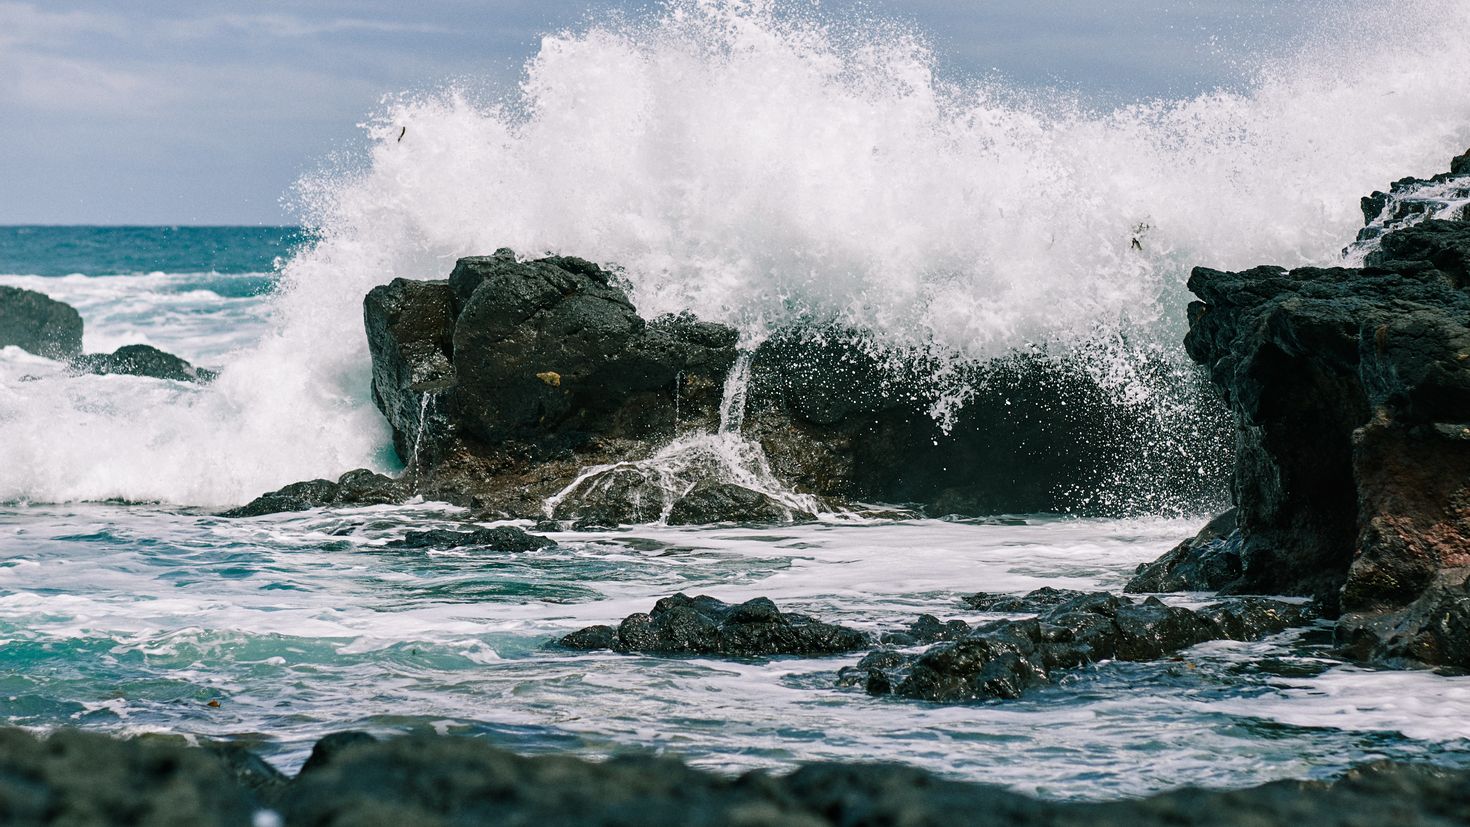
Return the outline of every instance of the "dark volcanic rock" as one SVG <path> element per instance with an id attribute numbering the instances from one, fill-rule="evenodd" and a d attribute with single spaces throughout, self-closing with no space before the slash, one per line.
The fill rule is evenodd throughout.
<path id="1" fill-rule="evenodd" d="M 457 305 L 447 281 L 418 281 L 396 278 L 391 284 L 373 289 L 365 298 L 364 313 L 373 369 L 372 396 L 392 428 L 396 450 L 407 466 L 414 467 L 432 458 L 419 456 L 421 437 L 426 433 L 437 435 L 448 432 L 449 421 L 434 403 L 439 392 L 455 386 L 452 334 Z"/>
<path id="2" fill-rule="evenodd" d="M 905 632 L 884 636 L 883 642 L 906 647 L 936 640 L 945 641 L 918 655 L 879 650 L 839 672 L 839 685 L 862 685 L 871 695 L 894 694 L 908 698 L 947 703 L 1021 696 L 1027 689 L 1051 682 L 1059 670 L 1073 669 L 1102 660 L 1149 661 L 1209 640 L 1256 640 L 1311 621 L 1312 613 L 1307 607 L 1259 598 L 1240 598 L 1212 604 L 1197 611 L 1166 605 L 1154 597 L 1138 603 L 1106 593 L 1078 594 L 1057 602 L 1062 593 L 1048 588 L 1008 605 L 995 598 L 985 603 L 1009 611 L 1026 606 L 1043 609 L 1036 619 L 998 621 L 970 628 L 960 620 L 943 623 L 927 615 Z"/>
<path id="3" fill-rule="evenodd" d="M 83 354 L 71 360 L 71 367 L 77 372 L 101 375 L 117 374 L 148 377 L 185 382 L 209 383 L 218 376 L 214 371 L 196 367 L 187 361 L 148 345 L 128 345 L 119 348 L 111 354 Z"/>
<path id="4" fill-rule="evenodd" d="M 1002 613 L 1039 613 L 1080 597 L 1084 597 L 1087 593 L 1075 590 L 1043 587 L 1024 595 L 977 593 L 965 597 L 961 600 L 968 606 L 979 611 Z"/>
<path id="5" fill-rule="evenodd" d="M 1241 550 L 1243 542 L 1237 523 L 1236 510 L 1231 509 L 1210 522 L 1193 538 L 1182 543 L 1154 562 L 1140 565 L 1124 591 L 1130 593 L 1154 593 L 1188 591 L 1218 591 L 1238 581 L 1242 574 Z"/>
<path id="6" fill-rule="evenodd" d="M 736 778 L 694 769 L 674 758 L 624 755 L 600 762 L 559 755 L 519 756 L 476 738 L 415 735 L 379 741 L 364 733 L 339 733 L 320 740 L 297 778 L 239 776 L 234 768 L 256 764 L 237 752 L 185 746 L 176 738 L 115 739 L 65 730 L 41 740 L 18 729 L 0 730 L 0 819 L 9 827 L 110 827 L 123 824 L 234 827 L 274 822 L 325 827 L 390 824 L 432 827 L 490 824 L 524 827 L 563 825 L 640 826 L 789 825 L 799 827 L 875 824 L 945 827 L 949 825 L 1067 827 L 1235 827 L 1242 824 L 1308 824 L 1324 827 L 1449 827 L 1462 824 L 1470 803 L 1470 771 L 1380 762 L 1359 767 L 1336 781 L 1281 781 L 1246 790 L 1214 791 L 1186 788 L 1143 799 L 1095 803 L 1062 803 L 1035 799 L 996 787 L 948 780 L 911 767 L 876 764 L 812 764 L 780 776 L 757 770 Z"/>
<path id="7" fill-rule="evenodd" d="M 540 517 L 543 501 L 574 481 L 584 467 L 644 459 L 680 432 L 715 428 L 724 377 L 735 360 L 736 331 L 681 315 L 646 321 L 636 313 L 613 273 L 580 259 L 562 256 L 521 262 L 507 249 L 490 256 L 460 259 L 447 282 L 418 282 L 400 279 L 371 291 L 365 301 L 365 318 L 373 364 L 373 397 L 393 428 L 395 447 L 409 469 L 406 479 L 419 493 L 508 517 Z M 564 497 L 563 519 L 609 525 L 657 519 L 661 509 L 639 490 L 629 489 L 631 499 L 582 507 L 579 496 Z"/>
<path id="8" fill-rule="evenodd" d="M 402 503 L 410 497 L 406 487 L 399 481 L 362 468 L 344 474 L 335 482 L 323 479 L 294 483 L 259 497 L 242 507 L 223 512 L 221 516 L 237 518 L 259 516 L 276 513 L 300 511 L 332 506 L 361 506 Z"/>
<path id="9" fill-rule="evenodd" d="M 921 503 L 930 516 L 1079 511 L 1109 514 L 1146 487 L 1174 492 L 1188 502 L 1215 498 L 1227 458 L 1228 424 L 1206 392 L 1203 376 L 1159 363 L 1140 370 L 1140 381 L 1155 382 L 1189 410 L 1190 427 L 1157 434 L 1162 421 L 1158 409 L 1123 399 L 1104 385 L 1083 358 L 1029 354 L 943 367 L 933 359 L 892 352 L 853 330 L 818 328 L 786 331 L 767 340 L 754 354 L 745 434 L 761 443 L 774 471 L 807 492 L 850 500 Z M 941 390 L 932 377 L 946 372 L 967 399 L 945 431 L 932 413 Z M 1140 448 L 1157 442 L 1166 437 L 1192 458 L 1191 464 L 1147 460 L 1147 473 L 1125 473 L 1130 463 L 1140 462 Z M 1199 474 L 1200 466 L 1219 466 L 1221 475 Z"/>
<path id="10" fill-rule="evenodd" d="M 67 730 L 57 731 L 42 740 L 20 729 L 0 729 L 0 823 L 17 827 L 36 825 L 73 825 L 77 827 L 108 827 L 121 824 L 194 825 L 249 825 L 255 809 L 252 795 L 225 764 L 205 750 L 188 748 L 159 739 L 115 740 L 106 736 Z"/>
<path id="11" fill-rule="evenodd" d="M 714 432 L 720 425 L 724 383 L 737 359 L 735 330 L 684 315 L 645 320 L 636 313 L 615 273 L 573 256 L 521 261 L 503 249 L 492 256 L 460 259 L 447 282 L 396 280 L 369 293 L 363 309 L 373 363 L 373 397 L 389 422 L 413 492 L 505 517 L 536 518 L 553 496 L 554 519 L 590 527 L 654 521 L 666 514 L 679 523 L 784 521 L 808 516 L 738 487 L 713 463 L 687 462 L 674 482 L 644 462 L 679 435 Z M 941 388 L 933 382 L 940 360 L 885 350 L 859 331 L 807 326 L 772 335 L 752 353 L 741 435 L 760 446 L 777 481 L 797 491 L 833 500 L 920 504 L 937 514 L 1082 510 L 1112 512 L 1133 495 L 1132 482 L 1194 500 L 1207 499 L 1221 477 L 1198 473 L 1202 456 L 1223 455 L 1223 418 L 1218 410 L 1201 403 L 1186 427 L 1169 431 L 1171 441 L 1199 434 L 1181 467 L 1149 461 L 1150 474 L 1122 473 L 1160 435 L 1158 410 L 1125 400 L 1081 360 L 1032 354 L 967 366 L 941 363 L 954 382 Z M 1161 361 L 1154 376 L 1194 401 L 1205 402 L 1199 375 L 1174 376 Z M 943 430 L 932 413 L 941 392 L 968 399 Z M 566 491 L 586 468 L 609 469 Z"/>
<path id="12" fill-rule="evenodd" d="M 82 348 L 83 320 L 74 308 L 38 292 L 0 285 L 0 347 L 16 346 L 32 353 L 52 359 L 65 360 L 80 355 Z"/>
<path id="13" fill-rule="evenodd" d="M 476 739 L 415 736 L 346 745 L 329 765 L 302 774 L 278 806 L 287 823 L 344 827 L 362 824 L 447 825 L 495 824 L 515 827 L 549 825 L 663 826 L 774 825 L 797 827 L 872 825 L 1011 827 L 1162 827 L 1166 826 L 1235 827 L 1242 824 L 1305 824 L 1340 827 L 1395 824 L 1407 827 L 1446 827 L 1462 823 L 1470 771 L 1386 764 L 1362 766 L 1337 782 L 1282 781 L 1242 791 L 1179 790 L 1146 799 L 1083 804 L 1042 801 L 994 787 L 946 780 L 919 769 L 883 764 L 815 764 L 778 777 L 759 771 L 732 778 L 696 770 L 672 758 L 627 755 L 596 763 L 564 756 L 518 756 Z"/>
<path id="14" fill-rule="evenodd" d="M 968 636 L 971 631 L 970 625 L 961 620 L 942 621 L 933 615 L 923 614 L 915 622 L 901 632 L 885 633 L 879 638 L 883 644 L 903 647 L 932 644 L 940 641 L 955 640 Z"/>
<path id="15" fill-rule="evenodd" d="M 676 501 L 667 519 L 668 525 L 691 525 L 723 522 L 770 523 L 788 521 L 795 517 L 791 511 L 768 495 L 733 484 L 706 481 L 697 484 L 692 490 Z M 804 518 L 811 514 L 802 514 Z"/>
<path id="16" fill-rule="evenodd" d="M 869 644 L 868 636 L 856 630 L 820 622 L 805 615 L 781 612 L 768 598 L 756 598 L 734 606 L 704 595 L 691 598 L 681 593 L 658 601 L 651 613 L 630 615 L 615 629 L 609 626 L 592 626 L 563 637 L 557 644 L 566 648 L 583 650 L 602 649 L 665 655 L 690 654 L 746 658 L 785 655 L 815 656 L 850 652 Z"/>
<path id="17" fill-rule="evenodd" d="M 388 548 L 441 549 L 468 547 L 485 547 L 495 551 L 510 552 L 525 552 L 556 546 L 555 541 L 545 537 L 530 534 L 515 526 L 502 526 L 494 528 L 480 529 L 464 532 L 441 529 L 408 532 L 403 539 L 387 543 Z"/>
<path id="18" fill-rule="evenodd" d="M 1470 263 L 1470 223 L 1429 218 L 1405 225 L 1378 240 L 1361 269 L 1260 268 L 1235 274 L 1196 268 L 1189 286 L 1202 300 L 1190 306 L 1189 354 L 1207 367 L 1238 421 L 1234 491 L 1238 510 L 1240 574 L 1221 591 L 1313 595 L 1330 611 L 1343 611 L 1339 634 L 1351 653 L 1364 658 L 1470 667 L 1465 580 L 1470 577 Z M 1464 185 L 1470 198 L 1470 175 L 1434 178 L 1441 189 Z"/>

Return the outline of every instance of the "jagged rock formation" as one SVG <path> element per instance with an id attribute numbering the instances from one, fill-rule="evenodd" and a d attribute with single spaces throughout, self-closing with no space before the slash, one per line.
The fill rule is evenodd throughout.
<path id="1" fill-rule="evenodd" d="M 1427 218 L 1384 235 L 1359 268 L 1259 268 L 1234 274 L 1196 268 L 1189 286 L 1202 300 L 1191 305 L 1187 350 L 1206 367 L 1237 418 L 1234 488 L 1239 534 L 1200 544 L 1201 549 L 1237 548 L 1240 573 L 1224 585 L 1208 577 L 1196 585 L 1238 592 L 1314 595 L 1330 611 L 1342 611 L 1339 632 L 1350 653 L 1367 659 L 1470 667 L 1470 221 Z M 1470 184 L 1470 160 L 1456 159 L 1456 174 L 1438 179 L 1438 185 Z"/>
<path id="2" fill-rule="evenodd" d="M 1177 790 L 1140 800 L 1077 804 L 1040 800 L 994 787 L 948 780 L 919 769 L 883 764 L 812 764 L 780 776 L 757 770 L 734 778 L 694 769 L 675 758 L 628 754 L 597 763 L 563 755 L 519 756 L 476 738 L 415 735 L 380 741 L 366 733 L 342 732 L 321 739 L 297 777 L 287 778 L 247 751 L 227 745 L 188 746 L 183 738 L 157 735 L 118 741 L 101 735 L 62 730 L 43 738 L 17 729 L 0 730 L 0 819 L 12 827 L 109 827 L 120 824 L 187 824 L 193 827 L 245 827 L 252 824 L 319 825 L 326 827 L 385 824 L 443 827 L 474 824 L 650 826 L 903 824 L 918 827 L 964 824 L 980 827 L 1145 827 L 1299 823 L 1333 827 L 1392 824 L 1419 827 L 1460 825 L 1470 804 L 1470 771 L 1385 763 L 1363 765 L 1335 781 L 1283 781 L 1236 791 Z"/>
<path id="3" fill-rule="evenodd" d="M 541 516 L 544 501 L 578 477 L 584 467 L 642 459 L 686 429 L 717 428 L 723 380 L 736 358 L 734 330 L 681 315 L 645 321 L 636 313 L 613 274 L 581 259 L 562 256 L 520 263 L 508 249 L 491 256 L 461 259 L 446 282 L 418 282 L 400 279 L 372 291 L 365 301 L 365 318 L 374 367 L 373 395 L 393 427 L 395 446 L 408 468 L 407 479 L 420 493 L 507 516 Z"/>
<path id="4" fill-rule="evenodd" d="M 734 606 L 705 595 L 691 598 L 681 593 L 659 600 L 649 613 L 636 613 L 625 618 L 617 628 L 601 625 L 584 628 L 561 638 L 557 643 L 562 648 L 581 650 L 609 649 L 614 651 L 669 655 L 709 655 L 742 658 L 794 655 L 814 656 L 851 652 L 868 644 L 868 637 L 863 632 L 818 621 L 805 615 L 781 612 L 769 598 L 759 597 Z"/>
<path id="5" fill-rule="evenodd" d="M 34 291 L 0 285 L 0 347 L 14 346 L 43 357 L 64 360 L 80 355 L 82 348 L 83 322 L 78 312 L 71 306 Z"/>
<path id="6" fill-rule="evenodd" d="M 880 648 L 838 674 L 840 685 L 861 685 L 870 693 L 945 703 L 1019 697 L 1028 689 L 1051 682 L 1063 672 L 1103 660 L 1150 661 L 1209 640 L 1256 640 L 1308 622 L 1314 616 L 1308 607 L 1258 598 L 1240 598 L 1219 602 L 1195 611 L 1165 604 L 1153 597 L 1137 603 L 1108 593 L 1084 593 L 1044 588 L 1022 598 L 973 596 L 965 602 L 983 611 L 1038 612 L 1033 619 L 997 621 L 971 628 L 961 620 L 944 623 L 927 614 L 903 632 L 884 636 L 884 642 L 898 647 L 938 643 L 921 655 Z"/>

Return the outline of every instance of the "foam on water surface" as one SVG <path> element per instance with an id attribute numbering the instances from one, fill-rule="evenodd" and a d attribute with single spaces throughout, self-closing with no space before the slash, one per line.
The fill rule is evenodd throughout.
<path id="1" fill-rule="evenodd" d="M 1470 679 L 1354 670 L 1338 665 L 1291 633 L 1258 644 L 1212 643 L 1187 651 L 1179 661 L 1101 665 L 1016 701 L 947 707 L 876 698 L 834 685 L 837 670 L 862 656 L 736 661 L 572 653 L 542 648 L 550 639 L 587 624 L 614 622 L 678 590 L 736 601 L 764 594 L 785 608 L 878 633 L 906 626 L 921 612 L 979 621 L 958 599 L 971 591 L 1021 592 L 1041 586 L 1118 589 L 1138 562 L 1153 558 L 1194 526 L 1182 521 L 1033 520 L 1024 525 L 921 522 L 680 529 L 653 526 L 620 532 L 558 534 L 559 547 L 521 554 L 390 549 L 384 544 L 407 531 L 463 518 L 463 511 L 427 504 L 307 513 L 239 522 L 140 508 L 90 506 L 0 511 L 0 542 L 13 551 L 0 566 L 0 637 L 10 669 L 0 670 L 0 718 L 18 724 L 251 738 L 274 762 L 294 768 L 317 736 L 353 727 L 385 732 L 418 728 L 484 735 L 521 751 L 569 750 L 595 756 L 630 748 L 663 750 L 725 772 L 822 760 L 892 760 L 1062 798 L 1108 798 L 1183 785 L 1242 786 L 1275 778 L 1329 775 L 1357 762 L 1383 756 L 1470 765 L 1470 733 L 1454 721 L 1465 709 Z"/>

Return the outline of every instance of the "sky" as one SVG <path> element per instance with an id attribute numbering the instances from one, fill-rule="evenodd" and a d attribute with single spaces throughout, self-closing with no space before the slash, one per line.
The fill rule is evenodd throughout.
<path id="1" fill-rule="evenodd" d="M 303 175 L 364 150 L 360 126 L 389 95 L 435 91 L 453 83 L 491 94 L 512 90 L 544 35 L 579 29 L 612 13 L 647 14 L 657 3 L 604 0 L 323 0 L 228 2 L 221 0 L 44 0 L 33 2 L 0 1 L 0 122 L 6 138 L 0 162 L 0 224 L 292 224 L 291 185 Z M 899 19 L 927 35 L 944 73 L 954 76 L 999 76 L 1022 88 L 1058 88 L 1100 105 L 1244 86 L 1252 60 L 1240 56 L 1280 54 L 1305 32 L 1331 0 L 864 0 L 826 0 L 828 12 Z"/>

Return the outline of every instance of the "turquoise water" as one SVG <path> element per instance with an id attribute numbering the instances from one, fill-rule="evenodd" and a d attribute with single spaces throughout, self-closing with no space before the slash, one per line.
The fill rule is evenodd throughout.
<path id="1" fill-rule="evenodd" d="M 0 273 L 60 276 L 76 273 L 94 276 L 139 274 L 153 272 L 176 273 L 255 274 L 272 272 L 280 260 L 311 241 L 310 233 L 296 227 L 192 227 L 133 226 L 97 227 L 52 226 L 0 226 Z"/>

